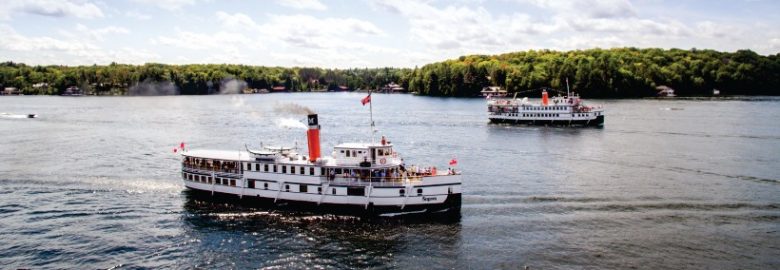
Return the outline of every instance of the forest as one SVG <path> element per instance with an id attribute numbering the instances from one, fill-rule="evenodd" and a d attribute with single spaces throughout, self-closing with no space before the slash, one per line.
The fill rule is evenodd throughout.
<path id="1" fill-rule="evenodd" d="M 496 55 L 470 55 L 413 68 L 375 68 L 327 69 L 312 67 L 295 67 L 291 68 L 225 64 L 170 65 L 153 63 L 138 65 L 119 64 L 83 66 L 32 66 L 10 62 L 0 63 L 0 86 L 15 87 L 25 94 L 61 95 L 69 86 L 78 86 L 88 94 L 101 95 L 151 95 L 166 94 L 199 95 L 235 92 L 228 82 L 239 82 L 239 88 L 268 89 L 282 86 L 287 91 L 338 90 L 377 89 L 391 82 L 397 83 L 409 91 L 422 95 L 468 97 L 477 96 L 484 86 L 500 86 L 512 93 L 547 87 L 565 90 L 567 78 L 571 89 L 584 97 L 611 98 L 627 98 L 655 96 L 657 86 L 664 85 L 674 88 L 678 96 L 709 96 L 716 88 L 724 95 L 780 95 L 780 53 L 764 56 L 749 50 L 739 50 L 735 52 L 723 52 L 708 50 L 614 48 L 566 51 L 534 50 Z"/>

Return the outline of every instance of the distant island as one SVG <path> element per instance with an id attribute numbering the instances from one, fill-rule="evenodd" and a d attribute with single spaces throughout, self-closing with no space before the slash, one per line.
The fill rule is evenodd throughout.
<path id="1" fill-rule="evenodd" d="M 497 86 L 507 90 L 509 94 L 545 87 L 564 89 L 567 77 L 573 90 L 584 97 L 603 98 L 627 98 L 656 96 L 660 86 L 674 88 L 676 96 L 710 96 L 715 92 L 724 95 L 780 95 L 780 54 L 763 56 L 749 50 L 739 50 L 733 53 L 708 50 L 615 48 L 566 51 L 534 50 L 496 55 L 470 55 L 413 68 L 374 68 L 328 69 L 312 67 L 273 67 L 227 64 L 206 64 L 172 65 L 152 63 L 141 65 L 118 64 L 83 66 L 33 66 L 10 62 L 0 63 L 0 88 L 4 94 L 49 95 L 198 95 L 228 93 L 305 92 L 373 90 L 387 92 L 413 92 L 421 95 L 466 97 L 477 96 L 484 87 Z"/>

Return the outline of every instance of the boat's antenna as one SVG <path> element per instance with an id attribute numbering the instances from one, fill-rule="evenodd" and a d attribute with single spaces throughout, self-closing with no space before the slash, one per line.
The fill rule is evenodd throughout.
<path id="1" fill-rule="evenodd" d="M 565 81 L 566 79 L 567 94 L 567 98 L 570 97 L 570 93 L 569 86 L 568 77 L 566 77 Z"/>

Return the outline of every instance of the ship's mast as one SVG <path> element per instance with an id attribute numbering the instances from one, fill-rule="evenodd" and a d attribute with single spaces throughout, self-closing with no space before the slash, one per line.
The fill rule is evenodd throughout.
<path id="1" fill-rule="evenodd" d="M 567 94 L 567 98 L 571 97 L 570 96 L 570 92 L 569 87 L 568 77 L 566 77 L 565 81 L 566 79 Z"/>
<path id="2" fill-rule="evenodd" d="M 372 105 L 373 103 L 371 99 L 370 101 L 372 91 L 373 90 L 369 89 L 369 99 L 370 117 L 370 128 L 371 140 L 371 144 L 375 143 L 374 142 L 374 125 L 372 109 Z"/>

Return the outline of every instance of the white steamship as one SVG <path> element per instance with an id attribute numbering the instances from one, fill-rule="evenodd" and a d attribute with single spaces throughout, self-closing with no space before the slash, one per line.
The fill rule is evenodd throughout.
<path id="1" fill-rule="evenodd" d="M 510 98 L 488 98 L 487 104 L 488 110 L 488 116 L 491 122 L 496 123 L 509 123 L 539 125 L 591 126 L 603 126 L 604 122 L 604 110 L 603 106 L 592 106 L 586 105 L 577 94 L 570 94 L 568 90 L 565 96 L 555 96 L 550 98 L 547 91 L 543 89 L 541 102 L 537 103 L 529 102 L 528 98 L 518 99 L 516 97 Z M 567 91 L 568 89 L 568 79 L 567 81 Z"/>
<path id="2" fill-rule="evenodd" d="M 459 215 L 461 204 L 461 174 L 452 167 L 443 169 L 406 165 L 392 143 L 383 137 L 379 143 L 348 143 L 337 145 L 329 156 L 320 155 L 320 146 L 318 116 L 311 113 L 308 117 L 308 155 L 297 153 L 293 147 L 266 147 L 254 150 L 248 148 L 244 151 L 196 150 L 182 151 L 182 177 L 186 187 L 201 195 L 209 197 L 219 197 L 238 202 L 316 211 L 362 215 L 434 214 L 438 213 Z M 457 161 L 451 160 L 449 165 L 456 165 Z"/>

